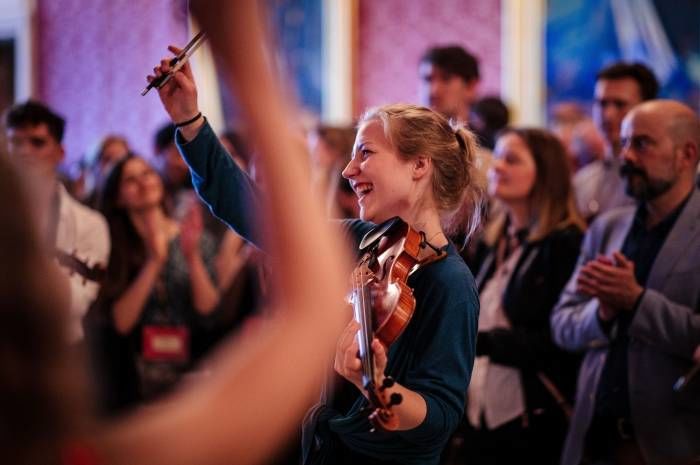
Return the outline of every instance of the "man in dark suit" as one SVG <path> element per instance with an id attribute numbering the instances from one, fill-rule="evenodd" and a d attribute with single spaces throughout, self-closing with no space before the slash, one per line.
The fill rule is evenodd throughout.
<path id="1" fill-rule="evenodd" d="M 674 101 L 654 100 L 637 105 L 625 118 L 622 125 L 623 175 L 627 192 L 638 204 L 613 210 L 600 216 L 592 225 L 585 239 L 577 267 L 552 315 L 552 327 L 554 340 L 563 348 L 587 352 L 579 376 L 576 405 L 562 459 L 562 465 L 579 464 L 584 456 L 594 464 L 627 463 L 657 465 L 694 463 L 700 456 L 700 390 L 697 383 L 679 394 L 673 390 L 674 382 L 691 368 L 693 353 L 700 340 L 700 192 L 694 183 L 700 149 L 700 123 L 696 114 L 686 106 Z"/>

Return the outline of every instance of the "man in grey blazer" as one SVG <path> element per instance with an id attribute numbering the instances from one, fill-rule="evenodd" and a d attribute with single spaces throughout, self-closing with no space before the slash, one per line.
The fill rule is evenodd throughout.
<path id="1" fill-rule="evenodd" d="M 633 463 L 656 465 L 688 464 L 700 459 L 700 384 L 697 379 L 681 392 L 674 392 L 674 382 L 692 367 L 693 352 L 700 341 L 700 192 L 694 182 L 700 152 L 700 123 L 696 114 L 686 106 L 670 100 L 653 100 L 636 106 L 623 120 L 622 135 L 624 164 L 621 170 L 628 194 L 636 199 L 637 205 L 613 210 L 600 216 L 592 225 L 585 238 L 578 264 L 553 313 L 551 322 L 554 340 L 565 349 L 587 352 L 579 376 L 575 409 L 562 458 L 562 465 L 574 465 L 582 462 L 600 464 Z"/>

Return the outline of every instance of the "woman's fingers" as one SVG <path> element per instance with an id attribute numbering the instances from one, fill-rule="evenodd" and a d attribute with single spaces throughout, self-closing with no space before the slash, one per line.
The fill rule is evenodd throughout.
<path id="1" fill-rule="evenodd" d="M 345 354 L 355 339 L 355 335 L 357 332 L 359 326 L 355 320 L 352 318 L 348 324 L 342 332 L 338 340 L 336 348 L 335 367 L 336 371 L 342 375 L 345 375 Z"/>
<path id="2" fill-rule="evenodd" d="M 163 73 L 165 74 L 169 73 L 171 68 L 170 63 L 171 58 L 162 58 L 160 62 L 160 67 Z"/>
<path id="3" fill-rule="evenodd" d="M 172 44 L 168 46 L 168 50 L 172 52 L 173 54 L 177 56 L 178 55 L 182 52 L 182 49 Z"/>
<path id="4" fill-rule="evenodd" d="M 361 362 L 357 355 L 359 348 L 356 338 L 353 338 L 353 342 L 347 348 L 344 354 L 344 365 L 348 373 L 357 372 L 361 369 Z"/>
<path id="5" fill-rule="evenodd" d="M 383 376 L 386 368 L 387 360 L 387 355 L 386 350 L 384 346 L 377 338 L 372 341 L 372 350 L 374 355 L 375 369 L 378 376 Z"/>

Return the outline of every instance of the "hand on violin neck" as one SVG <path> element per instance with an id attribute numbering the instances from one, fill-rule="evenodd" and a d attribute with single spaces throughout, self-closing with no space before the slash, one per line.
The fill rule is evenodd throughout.
<path id="1" fill-rule="evenodd" d="M 335 371 L 340 375 L 357 386 L 361 383 L 361 363 L 357 355 L 359 347 L 356 337 L 357 332 L 359 329 L 359 325 L 353 318 L 340 335 L 336 348 L 334 367 Z"/>
<path id="2" fill-rule="evenodd" d="M 358 322 L 352 319 L 339 338 L 336 350 L 334 368 L 337 373 L 352 383 L 366 395 L 362 378 L 362 364 L 359 356 L 359 345 L 356 336 L 360 327 Z M 374 370 L 378 378 L 377 382 L 381 383 L 386 366 L 387 360 L 386 350 L 382 344 L 376 339 L 374 339 L 371 346 L 373 354 L 374 364 Z"/>
<path id="3" fill-rule="evenodd" d="M 423 422 L 427 413 L 427 405 L 422 395 L 395 382 L 384 386 L 385 372 L 387 361 L 387 352 L 380 340 L 374 339 L 371 344 L 374 362 L 375 381 L 377 389 L 382 391 L 382 395 L 392 404 L 391 408 L 398 418 L 398 425 L 392 430 L 409 430 L 415 428 Z M 363 385 L 361 361 L 358 356 L 359 346 L 356 336 L 360 327 L 359 323 L 352 319 L 339 338 L 337 346 L 334 366 L 337 373 L 355 385 L 365 397 L 369 397 Z"/>
<path id="4" fill-rule="evenodd" d="M 375 372 L 378 379 L 376 380 L 377 384 L 381 385 L 385 377 L 384 373 L 386 368 L 387 360 L 387 355 L 386 350 L 383 344 L 377 339 L 373 339 L 372 344 L 372 351 L 374 356 L 374 360 Z"/>

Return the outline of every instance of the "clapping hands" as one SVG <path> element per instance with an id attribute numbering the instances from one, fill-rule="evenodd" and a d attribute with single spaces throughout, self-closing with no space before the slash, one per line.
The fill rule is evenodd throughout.
<path id="1" fill-rule="evenodd" d="M 635 275 L 635 263 L 619 252 L 614 252 L 612 258 L 600 255 L 595 259 L 588 262 L 581 268 L 577 280 L 577 292 L 598 298 L 601 304 L 600 313 L 601 318 L 608 320 L 614 318 L 619 311 L 631 311 L 645 289 L 637 281 Z"/>
<path id="2" fill-rule="evenodd" d="M 180 246 L 183 254 L 188 261 L 200 255 L 200 248 L 199 244 L 203 230 L 203 223 L 202 208 L 196 196 L 192 196 L 186 200 L 185 212 L 180 222 Z"/>

